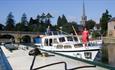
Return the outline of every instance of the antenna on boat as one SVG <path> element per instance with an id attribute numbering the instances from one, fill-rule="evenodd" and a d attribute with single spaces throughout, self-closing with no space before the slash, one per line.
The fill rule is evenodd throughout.
<path id="1" fill-rule="evenodd" d="M 72 26 L 72 27 L 74 31 L 74 32 L 78 38 L 78 35 L 73 25 Z"/>

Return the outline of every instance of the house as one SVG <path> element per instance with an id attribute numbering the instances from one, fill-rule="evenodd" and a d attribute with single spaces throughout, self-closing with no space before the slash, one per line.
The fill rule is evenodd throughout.
<path id="1" fill-rule="evenodd" d="M 115 17 L 114 17 L 110 19 L 108 23 L 108 36 L 111 37 L 115 37 Z"/>

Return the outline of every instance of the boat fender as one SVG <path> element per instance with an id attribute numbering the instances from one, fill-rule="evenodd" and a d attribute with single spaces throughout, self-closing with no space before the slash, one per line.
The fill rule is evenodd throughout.
<path id="1" fill-rule="evenodd" d="M 29 51 L 29 55 L 32 56 L 42 55 L 41 51 L 37 48 L 35 48 Z"/>
<path id="2" fill-rule="evenodd" d="M 46 52 L 42 52 L 42 56 L 44 57 L 48 57 L 49 54 Z"/>

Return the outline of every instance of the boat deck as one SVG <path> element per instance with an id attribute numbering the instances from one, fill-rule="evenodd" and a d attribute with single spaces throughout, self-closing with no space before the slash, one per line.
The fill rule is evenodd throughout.
<path id="1" fill-rule="evenodd" d="M 48 53 L 48 56 L 46 57 L 40 55 L 36 56 L 35 62 L 33 66 L 33 69 L 41 66 L 47 65 L 52 63 L 56 63 L 58 62 L 62 64 L 53 65 L 42 69 L 37 69 L 40 70 L 65 70 L 65 67 L 63 62 L 65 62 L 67 65 L 67 70 L 72 70 L 72 68 L 77 68 L 73 70 L 109 70 L 107 69 L 102 67 L 91 65 L 93 64 L 89 64 L 81 61 L 75 60 L 65 57 L 51 53 Z M 21 50 L 23 49 L 16 50 L 12 52 L 9 52 L 5 49 L 3 49 L 4 52 L 13 70 L 30 70 L 30 67 L 32 63 L 34 57 L 33 56 L 29 56 L 28 54 L 29 52 L 32 48 L 27 49 L 29 50 Z M 87 68 L 79 68 L 77 67 L 81 67 L 83 66 L 87 66 Z"/>

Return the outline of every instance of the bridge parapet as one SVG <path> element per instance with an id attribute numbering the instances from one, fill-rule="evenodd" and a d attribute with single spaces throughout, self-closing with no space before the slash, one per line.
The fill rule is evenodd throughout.
<path id="1" fill-rule="evenodd" d="M 6 33 L 9 34 L 39 34 L 39 32 L 30 32 L 18 31 L 0 31 L 0 34 L 3 34 L 1 33 L 6 34 Z"/>
<path id="2" fill-rule="evenodd" d="M 29 36 L 31 40 L 32 43 L 33 40 L 32 39 L 40 35 L 40 33 L 38 32 L 30 32 L 18 31 L 0 31 L 0 35 L 2 36 L 3 35 L 9 35 L 13 36 L 13 37 L 15 40 L 15 42 L 18 42 L 18 39 L 24 37 L 25 36 Z M 2 41 L 2 40 L 1 39 L 1 41 Z"/>

